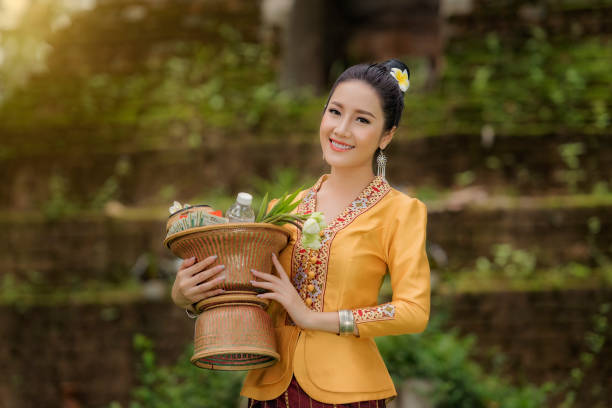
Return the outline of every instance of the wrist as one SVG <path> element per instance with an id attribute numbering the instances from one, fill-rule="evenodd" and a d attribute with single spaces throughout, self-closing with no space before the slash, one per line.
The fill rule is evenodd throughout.
<path id="1" fill-rule="evenodd" d="M 301 328 L 306 329 L 312 329 L 316 327 L 317 327 L 316 319 L 317 317 L 317 313 L 308 308 L 304 308 L 304 309 L 299 320 L 301 321 L 297 322 L 296 322 Z"/>
<path id="2" fill-rule="evenodd" d="M 186 304 L 185 299 L 184 299 L 180 296 L 179 295 L 178 291 L 174 285 L 171 292 L 171 298 L 174 304 L 175 304 L 181 308 L 186 308 L 185 304 Z"/>

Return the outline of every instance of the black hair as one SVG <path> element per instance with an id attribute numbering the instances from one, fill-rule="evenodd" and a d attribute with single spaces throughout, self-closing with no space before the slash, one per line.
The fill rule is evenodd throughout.
<path id="1" fill-rule="evenodd" d="M 383 130 L 388 131 L 394 126 L 398 126 L 400 121 L 404 105 L 404 93 L 400 88 L 397 81 L 391 74 L 391 68 L 397 68 L 403 71 L 405 68 L 409 78 L 410 74 L 408 67 L 402 62 L 396 59 L 391 59 L 381 63 L 369 64 L 360 64 L 354 65 L 346 69 L 337 79 L 331 89 L 325 107 L 326 108 L 332 95 L 339 84 L 348 80 L 361 80 L 372 86 L 376 91 L 380 97 L 385 119 Z"/>
<path id="2" fill-rule="evenodd" d="M 380 63 L 354 65 L 346 69 L 337 79 L 332 87 L 325 105 L 324 112 L 327 108 L 329 101 L 337 86 L 344 81 L 353 80 L 360 80 L 365 82 L 374 88 L 379 95 L 385 119 L 383 127 L 383 131 L 387 131 L 399 125 L 404 106 L 404 93 L 399 86 L 398 82 L 391 73 L 392 68 L 397 68 L 402 71 L 405 70 L 410 78 L 410 72 L 407 66 L 401 61 L 397 59 L 390 59 Z M 377 147 L 373 160 L 373 166 L 376 157 L 381 149 Z"/>

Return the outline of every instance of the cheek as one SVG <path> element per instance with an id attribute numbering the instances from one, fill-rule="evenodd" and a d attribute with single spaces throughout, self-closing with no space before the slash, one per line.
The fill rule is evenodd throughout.
<path id="1" fill-rule="evenodd" d="M 354 135 L 357 140 L 361 145 L 365 147 L 369 147 L 378 143 L 379 135 L 377 131 L 371 127 L 357 127 L 354 131 Z"/>
<path id="2" fill-rule="evenodd" d="M 320 132 L 321 136 L 330 132 L 331 129 L 333 128 L 332 121 L 331 122 L 326 114 L 321 121 L 320 126 Z"/>

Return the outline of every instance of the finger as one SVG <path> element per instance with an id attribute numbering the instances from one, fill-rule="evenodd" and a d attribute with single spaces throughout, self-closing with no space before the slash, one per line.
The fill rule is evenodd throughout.
<path id="1" fill-rule="evenodd" d="M 213 263 L 217 258 L 216 254 L 208 257 L 201 261 L 196 263 L 190 267 L 186 269 L 185 268 L 185 272 L 190 276 L 193 276 L 198 273 L 205 269 Z"/>
<path id="2" fill-rule="evenodd" d="M 278 272 L 279 276 L 280 276 L 281 280 L 285 281 L 289 280 L 288 276 L 285 271 L 283 267 L 277 257 L 273 252 L 272 257 L 273 263 Z"/>
<path id="3" fill-rule="evenodd" d="M 225 265 L 219 265 L 195 274 L 192 278 L 194 285 L 198 285 L 214 277 L 216 277 L 225 270 Z"/>
<path id="4" fill-rule="evenodd" d="M 251 270 L 251 271 L 255 276 L 270 282 L 276 283 L 280 283 L 281 281 L 279 278 L 271 274 L 265 273 L 252 269 Z"/>
<path id="5" fill-rule="evenodd" d="M 224 293 L 225 291 L 222 289 L 216 289 L 214 290 L 208 291 L 204 293 L 200 294 L 199 293 L 193 302 L 194 303 L 196 303 L 207 298 L 219 295 Z"/>
<path id="6" fill-rule="evenodd" d="M 271 283 L 267 282 L 263 282 L 251 280 L 252 281 L 250 281 L 253 286 L 258 287 L 265 289 L 272 290 L 274 291 L 275 287 L 275 285 Z"/>
<path id="7" fill-rule="evenodd" d="M 280 301 L 280 297 L 277 293 L 273 292 L 268 292 L 266 293 L 255 295 L 259 298 L 265 299 L 274 300 L 282 304 Z"/>
<path id="8" fill-rule="evenodd" d="M 195 255 L 194 257 L 184 259 L 181 264 L 179 268 L 179 270 L 181 270 L 186 268 L 194 264 L 196 260 L 196 259 Z"/>
<path id="9" fill-rule="evenodd" d="M 202 293 L 211 290 L 217 286 L 217 285 L 222 284 L 225 280 L 226 276 L 221 276 L 196 286 L 197 292 Z"/>

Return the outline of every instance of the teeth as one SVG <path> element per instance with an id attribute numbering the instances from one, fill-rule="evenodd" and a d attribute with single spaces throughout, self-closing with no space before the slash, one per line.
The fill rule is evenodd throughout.
<path id="1" fill-rule="evenodd" d="M 330 139 L 332 144 L 336 147 L 340 149 L 347 150 L 349 150 L 353 148 L 353 146 L 342 145 L 337 143 L 334 141 Z"/>

